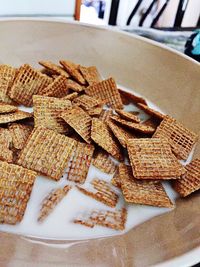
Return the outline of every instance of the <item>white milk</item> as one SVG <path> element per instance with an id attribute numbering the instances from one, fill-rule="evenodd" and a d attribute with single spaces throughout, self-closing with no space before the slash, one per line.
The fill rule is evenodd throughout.
<path id="1" fill-rule="evenodd" d="M 94 228 L 90 228 L 77 224 L 73 224 L 73 219 L 82 212 L 95 209 L 115 210 L 83 194 L 74 186 L 43 223 L 38 223 L 37 220 L 42 200 L 51 190 L 71 183 L 66 180 L 66 174 L 61 180 L 57 182 L 42 176 L 37 176 L 30 199 L 22 222 L 15 226 L 9 225 L 0 225 L 0 231 L 19 234 L 26 236 L 37 237 L 49 239 L 69 240 L 92 239 L 90 238 L 105 237 L 124 233 L 121 231 L 117 231 L 107 228 L 99 226 L 95 226 Z M 132 204 L 125 204 L 122 196 L 119 190 L 113 187 L 118 193 L 120 197 L 116 209 L 126 206 L 128 212 L 128 216 L 126 226 L 126 231 L 143 222 L 153 217 L 169 211 L 171 209 L 153 207 L 149 206 Z M 110 182 L 112 175 L 105 174 L 93 166 L 90 166 L 89 172 L 84 186 L 88 188 L 90 181 L 94 178 L 99 178 Z M 170 198 L 174 201 L 177 197 L 176 193 L 167 182 L 163 182 L 164 186 Z M 125 107 L 127 111 L 136 111 L 139 109 L 131 104 Z M 161 111 L 160 109 L 148 101 L 148 105 L 156 110 Z M 142 111 L 140 117 L 143 120 L 149 117 Z M 23 107 L 23 110 L 27 111 L 29 110 Z M 190 157 L 189 162 L 192 156 L 192 152 Z"/>

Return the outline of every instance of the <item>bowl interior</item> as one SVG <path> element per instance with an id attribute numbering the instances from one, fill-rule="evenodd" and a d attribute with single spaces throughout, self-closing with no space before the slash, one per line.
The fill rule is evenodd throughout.
<path id="1" fill-rule="evenodd" d="M 113 76 L 119 84 L 132 89 L 158 105 L 162 110 L 180 120 L 188 127 L 198 133 L 200 132 L 200 107 L 199 102 L 200 96 L 199 83 L 200 85 L 199 65 L 192 60 L 155 44 L 142 38 L 119 32 L 77 24 L 71 24 L 43 21 L 1 21 L 0 26 L 1 39 L 0 46 L 0 63 L 12 64 L 17 66 L 26 62 L 36 66 L 38 61 L 47 59 L 55 62 L 62 58 L 71 60 L 86 65 L 96 65 L 104 77 Z M 199 224 L 200 218 L 200 196 L 198 192 L 185 199 L 179 199 L 176 204 L 176 209 L 168 213 L 152 219 L 136 227 L 124 235 L 110 238 L 78 242 L 63 242 L 68 249 L 53 248 L 40 243 L 30 242 L 17 236 L 1 233 L 0 237 L 3 241 L 1 250 L 6 254 L 6 258 L 0 254 L 2 262 L 8 258 L 12 258 L 17 262 L 19 258 L 28 262 L 39 262 L 43 259 L 49 264 L 53 262 L 73 264 L 76 258 L 76 264 L 86 264 L 93 266 L 119 266 L 123 263 L 132 266 L 146 266 L 155 264 L 182 254 L 200 245 L 199 234 L 200 228 Z M 200 145 L 198 144 L 195 151 L 195 157 L 200 155 Z"/>

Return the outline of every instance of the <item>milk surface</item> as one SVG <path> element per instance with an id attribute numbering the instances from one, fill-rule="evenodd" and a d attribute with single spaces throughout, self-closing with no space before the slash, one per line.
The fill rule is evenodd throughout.
<path id="1" fill-rule="evenodd" d="M 18 234 L 25 236 L 42 238 L 46 239 L 69 240 L 74 240 L 89 239 L 101 237 L 105 237 L 122 234 L 137 225 L 153 217 L 169 211 L 172 209 L 153 207 L 149 206 L 125 203 L 120 190 L 113 186 L 113 189 L 119 194 L 119 200 L 116 208 L 111 208 L 83 194 L 75 187 L 73 182 L 69 182 L 66 178 L 66 174 L 64 174 L 60 181 L 56 182 L 46 177 L 40 176 L 37 177 L 32 192 L 23 220 L 18 225 L 0 225 L 0 231 Z M 99 209 L 104 210 L 113 210 L 126 206 L 128 213 L 126 227 L 125 231 L 117 231 L 100 226 L 95 226 L 94 228 L 90 228 L 77 224 L 72 223 L 74 218 L 75 218 L 83 212 L 87 212 L 89 210 Z M 41 205 L 41 203 L 46 195 L 48 195 L 51 190 L 67 185 L 68 184 L 74 185 L 73 187 L 64 198 L 56 207 L 50 215 L 41 224 L 37 220 Z M 102 172 L 95 167 L 91 165 L 88 174 L 84 187 L 89 187 L 90 181 L 95 178 L 102 179 L 109 182 L 114 175 L 109 175 Z M 171 187 L 167 181 L 163 183 L 168 195 L 174 203 L 178 195 Z M 139 109 L 131 104 L 126 106 L 125 110 L 130 111 L 137 111 Z M 161 112 L 162 112 L 156 105 L 148 101 L 148 105 L 152 108 Z M 144 112 L 140 111 L 140 116 L 141 120 L 145 120 L 149 118 Z M 131 91 L 121 86 L 119 87 L 131 93 Z M 192 156 L 192 152 L 187 162 L 190 162 Z M 31 109 L 21 108 L 26 111 L 30 111 Z"/>

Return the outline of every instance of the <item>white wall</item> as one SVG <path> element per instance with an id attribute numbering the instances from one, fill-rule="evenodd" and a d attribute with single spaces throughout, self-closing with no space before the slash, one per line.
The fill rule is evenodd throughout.
<path id="1" fill-rule="evenodd" d="M 72 15 L 74 14 L 75 6 L 75 0 L 0 0 L 0 15 L 65 15 Z"/>

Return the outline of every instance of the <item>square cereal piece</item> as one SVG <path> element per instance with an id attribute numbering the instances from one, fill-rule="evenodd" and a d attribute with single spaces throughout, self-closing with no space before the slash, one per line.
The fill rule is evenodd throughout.
<path id="1" fill-rule="evenodd" d="M 29 118 L 32 118 L 34 114 L 26 112 L 19 110 L 16 111 L 11 113 L 0 114 L 0 124 L 4 124 L 6 123 L 13 122 Z"/>
<path id="2" fill-rule="evenodd" d="M 12 138 L 12 143 L 14 148 L 17 149 L 21 150 L 24 147 L 27 140 L 33 129 L 34 128 L 30 125 L 26 125 L 18 123 L 14 123 L 10 125 L 9 124 L 8 130 L 9 128 L 9 132 Z"/>
<path id="3" fill-rule="evenodd" d="M 9 92 L 9 96 L 16 102 L 25 106 L 32 106 L 32 99 L 33 95 L 40 94 L 42 94 L 44 88 L 48 86 L 52 81 L 52 79 L 36 70 L 27 64 L 25 64 L 19 68 L 19 70 L 15 80 Z"/>
<path id="4" fill-rule="evenodd" d="M 79 66 L 79 69 L 82 74 L 84 78 L 90 86 L 91 85 L 92 85 L 101 81 L 100 75 L 96 67 L 95 66 L 87 67 Z"/>
<path id="5" fill-rule="evenodd" d="M 136 135 L 135 135 L 131 132 L 118 126 L 117 124 L 114 124 L 111 120 L 107 122 L 107 124 L 111 131 L 112 131 L 114 135 L 118 140 L 121 145 L 125 148 L 127 147 L 127 143 L 128 139 L 136 138 Z"/>
<path id="6" fill-rule="evenodd" d="M 197 141 L 198 137 L 198 135 L 193 132 L 185 127 L 180 123 L 175 120 L 175 119 L 168 116 L 166 116 L 162 122 L 161 122 L 153 136 L 154 137 L 162 138 L 166 138 L 171 146 L 173 153 L 180 159 L 186 160 L 188 157 L 194 145 Z"/>
<path id="7" fill-rule="evenodd" d="M 98 148 L 95 151 L 92 162 L 93 165 L 100 170 L 108 174 L 113 174 L 116 170 L 116 165 L 112 159 L 110 158 L 109 153 L 102 149 Z"/>
<path id="8" fill-rule="evenodd" d="M 174 206 L 173 204 L 167 195 L 161 182 L 155 181 L 148 181 L 135 179 L 133 176 L 131 166 L 128 166 L 124 164 L 120 164 L 119 166 L 120 182 L 123 195 L 126 202 L 131 203 L 147 205 L 155 206 L 160 207 L 172 208 Z"/>
<path id="9" fill-rule="evenodd" d="M 59 76 L 43 90 L 42 95 L 46 96 L 53 97 L 61 98 L 67 95 L 68 91 L 67 84 L 67 78 L 64 76 Z"/>
<path id="10" fill-rule="evenodd" d="M 181 165 L 172 152 L 169 144 L 166 139 L 154 138 L 143 138 L 141 139 L 129 139 L 127 145 L 129 158 L 131 163 L 132 168 L 134 177 L 138 179 L 176 179 L 180 177 L 185 171 L 184 167 Z"/>
<path id="11" fill-rule="evenodd" d="M 147 105 L 147 103 L 145 99 L 139 96 L 137 96 L 133 93 L 127 92 L 121 89 L 118 89 L 121 96 L 122 101 L 124 105 L 129 105 L 127 104 L 133 103 L 137 105 L 139 103 L 141 103 Z"/>
<path id="12" fill-rule="evenodd" d="M 98 225 L 116 230 L 124 230 L 127 218 L 127 211 L 124 207 L 120 210 L 111 211 L 105 210 L 98 210 L 88 211 L 76 217 L 73 221 L 74 223 L 83 225 L 87 227 L 93 228 L 94 226 Z"/>
<path id="13" fill-rule="evenodd" d="M 89 169 L 92 160 L 92 156 L 94 151 L 94 146 L 88 144 L 77 142 L 76 146 L 75 146 L 70 158 L 69 159 L 67 165 L 67 172 L 66 170 L 68 180 L 71 181 L 82 184 L 85 182 Z"/>
<path id="14" fill-rule="evenodd" d="M 166 115 L 163 114 L 149 107 L 148 106 L 148 105 L 141 103 L 136 104 L 138 105 L 138 107 L 146 113 L 156 118 L 161 120 L 164 119 Z"/>
<path id="15" fill-rule="evenodd" d="M 78 97 L 74 99 L 73 103 L 77 104 L 78 105 L 82 108 L 86 110 L 87 110 L 96 106 L 103 105 L 103 102 L 100 100 L 93 97 L 89 96 L 85 94 L 84 94 L 80 96 L 78 96 Z"/>
<path id="16" fill-rule="evenodd" d="M 119 172 L 119 167 L 117 167 L 117 170 L 111 180 L 111 184 L 116 187 L 119 187 L 117 188 L 121 189 L 121 182 Z"/>
<path id="17" fill-rule="evenodd" d="M 67 194 L 71 188 L 71 186 L 67 185 L 66 186 L 52 190 L 43 200 L 41 206 L 40 212 L 38 217 L 38 221 L 41 222 L 45 220 L 53 211 L 56 207 L 62 200 Z"/>
<path id="18" fill-rule="evenodd" d="M 66 112 L 61 113 L 60 117 L 70 126 L 88 143 L 91 143 L 91 122 L 92 120 L 90 116 L 84 110 L 77 106 L 74 106 L 74 107 L 70 109 L 65 111 Z"/>
<path id="19" fill-rule="evenodd" d="M 10 113 L 13 112 L 17 111 L 18 108 L 16 106 L 3 103 L 0 103 L 0 114 Z"/>
<path id="20" fill-rule="evenodd" d="M 125 120 L 121 118 L 118 116 L 115 115 L 110 118 L 119 124 L 123 126 L 132 130 L 134 130 L 141 133 L 150 134 L 154 133 L 155 129 L 152 126 L 146 125 L 142 123 L 137 123 L 130 121 Z"/>
<path id="21" fill-rule="evenodd" d="M 35 172 L 13 164 L 9 164 L 5 162 L 0 161 L 0 174 L 1 172 L 0 179 L 0 223 L 7 224 L 16 224 L 20 222 L 23 218 L 32 190 L 35 179 L 37 174 Z"/>
<path id="22" fill-rule="evenodd" d="M 200 158 L 196 158 L 185 167 L 186 169 L 186 173 L 181 176 L 181 179 L 177 179 L 179 180 L 173 182 L 173 186 L 174 188 L 181 196 L 185 197 L 196 191 L 200 189 Z"/>
<path id="23" fill-rule="evenodd" d="M 96 224 L 116 230 L 124 230 L 127 219 L 127 212 L 126 208 L 122 208 L 121 210 L 109 211 L 98 210 L 92 212 L 90 217 Z"/>
<path id="24" fill-rule="evenodd" d="M 80 92 L 84 90 L 84 86 L 83 86 L 71 79 L 68 79 L 67 82 L 67 89 L 74 91 L 79 93 Z"/>
<path id="25" fill-rule="evenodd" d="M 101 100 L 107 102 L 105 103 L 115 109 L 121 109 L 123 108 L 123 104 L 121 99 L 120 94 L 118 91 L 115 80 L 113 78 L 109 78 L 109 79 L 101 81 L 101 82 L 94 84 L 90 86 L 85 89 L 86 94 L 101 99 Z"/>
<path id="26" fill-rule="evenodd" d="M 64 122 L 62 118 L 60 118 L 60 113 L 72 107 L 71 101 L 67 100 L 63 100 L 62 98 L 57 98 L 42 96 L 34 95 L 33 99 L 34 119 L 35 127 L 42 126 L 56 131 L 59 133 L 65 133 L 69 131 L 69 126 L 66 125 L 65 120 Z"/>
<path id="27" fill-rule="evenodd" d="M 71 76 L 60 66 L 56 65 L 56 64 L 49 61 L 39 61 L 39 64 L 43 66 L 44 68 L 48 70 L 53 74 L 57 75 L 61 75 L 67 77 L 67 78 Z"/>
<path id="28" fill-rule="evenodd" d="M 17 161 L 17 164 L 32 170 L 36 171 L 53 179 L 54 180 L 59 180 L 63 174 L 66 167 L 67 162 L 70 155 L 76 142 L 72 139 L 60 134 L 58 134 L 52 130 L 42 127 L 36 127 L 31 134 L 25 146 L 21 152 Z"/>
<path id="29" fill-rule="evenodd" d="M 120 117 L 126 120 L 135 122 L 139 123 L 140 122 L 140 118 L 137 116 L 129 112 L 123 110 L 117 109 L 115 110 L 118 115 L 120 115 Z"/>
<path id="30" fill-rule="evenodd" d="M 118 200 L 118 196 L 113 190 L 111 186 L 108 182 L 95 178 L 97 179 L 93 179 L 91 183 L 93 186 L 94 190 L 92 191 L 89 190 L 79 186 L 77 186 L 78 190 L 84 194 L 94 199 L 103 203 L 106 205 L 114 208 L 116 205 Z"/>
<path id="31" fill-rule="evenodd" d="M 66 71 L 70 74 L 73 79 L 79 83 L 79 84 L 84 85 L 86 84 L 86 82 L 83 76 L 79 70 L 79 65 L 75 64 L 72 62 L 65 60 L 60 60 L 60 63 Z"/>
<path id="32" fill-rule="evenodd" d="M 6 65 L 0 65 L 0 98 L 0 102 L 3 102 L 8 104 L 12 104 L 14 103 L 12 99 L 8 96 L 8 94 L 13 84 L 17 71 L 16 69 L 10 66 Z"/>
<path id="33" fill-rule="evenodd" d="M 92 127 L 91 136 L 92 140 L 110 154 L 115 158 L 120 161 L 124 160 L 123 159 L 123 157 L 121 153 L 121 148 L 117 141 L 115 141 L 114 137 L 105 122 L 104 122 L 97 118 L 93 118 L 92 121 Z"/>

